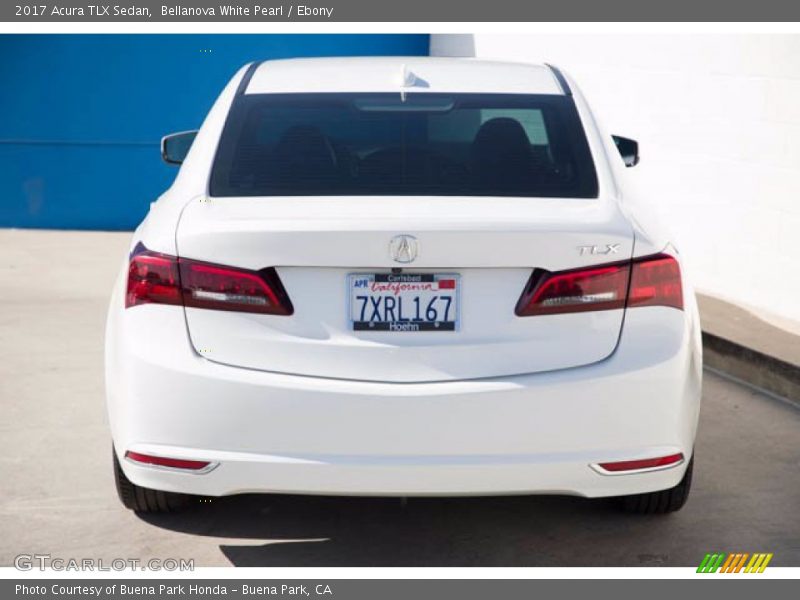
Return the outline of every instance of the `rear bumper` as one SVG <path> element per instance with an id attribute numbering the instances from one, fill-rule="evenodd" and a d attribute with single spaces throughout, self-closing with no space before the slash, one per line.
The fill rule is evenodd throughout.
<path id="1" fill-rule="evenodd" d="M 271 456 L 146 445 L 136 445 L 138 449 L 170 456 L 177 454 L 200 455 L 218 462 L 215 468 L 204 474 L 181 473 L 143 466 L 126 461 L 122 468 L 131 481 L 149 488 L 211 496 L 220 496 L 246 492 L 368 496 L 465 496 L 527 494 L 559 494 L 592 497 L 627 495 L 668 488 L 678 484 L 685 470 L 686 462 L 668 469 L 626 476 L 602 476 L 588 469 L 590 454 L 562 454 L 494 457 L 468 456 L 457 459 L 425 456 L 361 459 L 325 456 L 301 458 L 282 456 Z M 674 451 L 669 447 L 648 448 L 649 455 L 664 455 Z"/>
<path id="2" fill-rule="evenodd" d="M 688 460 L 692 452 L 700 400 L 701 364 L 699 337 L 692 314 L 659 307 L 629 310 L 620 343 L 612 357 L 590 366 L 554 372 L 483 380 L 417 384 L 388 384 L 290 376 L 230 367 L 205 360 L 191 350 L 180 309 L 168 306 L 143 306 L 117 315 L 112 304 L 107 339 L 107 392 L 112 435 L 125 473 L 136 484 L 156 489 L 214 496 L 251 492 L 363 495 L 402 495 L 567 494 L 594 497 L 634 494 L 668 488 L 680 482 L 687 462 L 662 470 L 624 475 L 601 474 L 591 467 L 593 463 L 654 457 L 682 452 Z M 215 462 L 216 467 L 201 474 L 143 466 L 124 459 L 124 451 Z"/>

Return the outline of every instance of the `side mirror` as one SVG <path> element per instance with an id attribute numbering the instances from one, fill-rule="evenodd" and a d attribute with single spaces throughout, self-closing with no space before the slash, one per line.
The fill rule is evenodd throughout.
<path id="1" fill-rule="evenodd" d="M 169 164 L 181 164 L 184 160 L 198 132 L 196 131 L 185 131 L 164 136 L 161 140 L 161 155 L 163 160 Z"/>
<path id="2" fill-rule="evenodd" d="M 622 157 L 626 167 L 632 167 L 638 164 L 640 160 L 638 142 L 632 139 L 614 135 L 613 134 L 612 138 L 619 152 Z"/>

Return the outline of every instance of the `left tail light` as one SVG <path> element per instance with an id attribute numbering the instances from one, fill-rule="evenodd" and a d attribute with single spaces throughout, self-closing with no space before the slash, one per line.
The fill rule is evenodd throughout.
<path id="1" fill-rule="evenodd" d="M 144 250 L 132 256 L 129 264 L 126 300 L 126 308 L 142 304 L 151 303 L 182 305 L 182 300 L 177 258 Z"/>
<path id="2" fill-rule="evenodd" d="M 149 303 L 181 305 L 198 308 L 278 315 L 290 315 L 294 312 L 291 302 L 274 268 L 253 271 L 176 257 L 150 251 L 142 248 L 130 257 L 126 298 L 126 308 Z"/>

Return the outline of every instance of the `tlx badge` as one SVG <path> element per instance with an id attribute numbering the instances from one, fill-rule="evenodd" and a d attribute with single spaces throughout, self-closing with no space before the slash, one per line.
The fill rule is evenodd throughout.
<path id="1" fill-rule="evenodd" d="M 581 256 L 588 255 L 603 255 L 616 254 L 618 253 L 620 244 L 616 243 L 617 244 L 606 244 L 601 246 L 597 245 L 591 245 L 577 246 Z"/>

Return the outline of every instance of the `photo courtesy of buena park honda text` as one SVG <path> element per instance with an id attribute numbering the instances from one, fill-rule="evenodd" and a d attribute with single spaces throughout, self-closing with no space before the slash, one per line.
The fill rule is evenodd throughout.
<path id="1" fill-rule="evenodd" d="M 66 1 L 0 5 L 0 409 L 0 597 L 23 600 L 322 599 L 347 600 L 619 595 L 664 600 L 700 593 L 743 599 L 795 597 L 800 576 L 800 27 L 800 7 L 784 2 L 580 0 L 517 2 L 311 0 L 307 3 L 130 0 L 116 5 Z"/>

